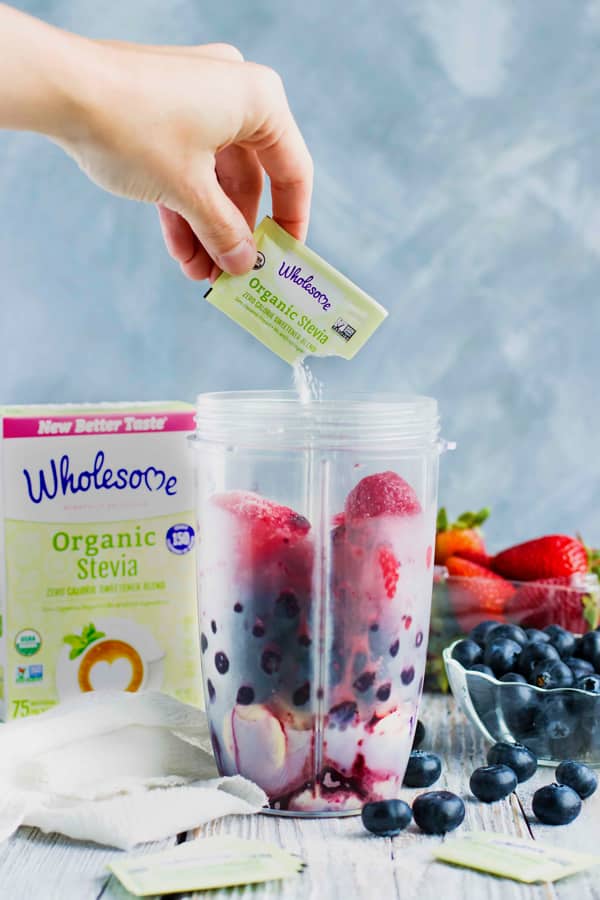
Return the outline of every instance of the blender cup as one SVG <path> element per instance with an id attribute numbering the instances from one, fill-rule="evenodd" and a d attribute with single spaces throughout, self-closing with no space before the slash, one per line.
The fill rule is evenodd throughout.
<path id="1" fill-rule="evenodd" d="M 197 407 L 197 430 L 192 442 L 196 454 L 199 528 L 199 603 L 204 691 L 213 747 L 220 774 L 243 774 L 266 790 L 272 812 L 295 815 L 340 815 L 357 813 L 366 801 L 398 797 L 412 744 L 424 674 L 431 599 L 439 453 L 442 449 L 436 400 L 430 398 L 365 395 L 335 396 L 304 404 L 292 391 L 201 394 Z"/>

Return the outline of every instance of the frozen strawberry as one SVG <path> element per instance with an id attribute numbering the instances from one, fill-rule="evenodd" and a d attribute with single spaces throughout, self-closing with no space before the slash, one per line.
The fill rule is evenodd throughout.
<path id="1" fill-rule="evenodd" d="M 466 634 L 479 622 L 485 619 L 494 619 L 500 622 L 506 621 L 506 604 L 516 591 L 512 584 L 490 570 L 464 559 L 454 556 L 446 560 L 446 567 L 450 576 L 447 581 L 450 600 L 455 617 L 462 631 Z"/>
<path id="2" fill-rule="evenodd" d="M 353 520 L 359 520 L 375 518 L 383 516 L 411 516 L 421 512 L 421 507 L 418 499 L 412 487 L 402 478 L 394 472 L 388 471 L 364 477 L 348 495 L 345 506 L 345 512 L 348 519 Z"/>
<path id="3" fill-rule="evenodd" d="M 476 513 L 470 512 L 464 512 L 454 523 L 449 523 L 446 511 L 443 507 L 439 510 L 437 521 L 435 555 L 435 563 L 442 566 L 450 556 L 457 555 L 478 562 L 483 559 L 488 560 L 484 540 L 479 527 L 485 522 L 489 515 L 489 509 L 485 508 Z"/>
<path id="4" fill-rule="evenodd" d="M 571 632 L 582 633 L 597 626 L 599 617 L 598 598 L 583 585 L 577 583 L 580 579 L 568 576 L 557 578 L 548 578 L 522 585 L 507 603 L 507 614 L 511 620 L 517 622 L 524 627 L 541 629 L 551 624 L 557 624 Z"/>
<path id="5" fill-rule="evenodd" d="M 213 496 L 213 502 L 233 515 L 237 521 L 247 529 L 246 533 L 252 541 L 255 549 L 269 551 L 277 547 L 287 546 L 303 538 L 310 531 L 310 524 L 307 519 L 290 508 L 276 503 L 251 492 L 233 491 Z"/>
<path id="6" fill-rule="evenodd" d="M 491 564 L 493 570 L 506 578 L 519 581 L 531 581 L 549 578 L 563 577 L 588 572 L 588 558 L 585 546 L 577 539 L 564 535 L 550 535 L 520 544 L 507 549 L 493 557 Z"/>

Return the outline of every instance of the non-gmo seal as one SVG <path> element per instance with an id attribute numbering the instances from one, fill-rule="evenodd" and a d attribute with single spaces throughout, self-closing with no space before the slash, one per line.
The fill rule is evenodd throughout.
<path id="1" fill-rule="evenodd" d="M 193 548 L 195 537 L 194 529 L 188 524 L 183 523 L 171 526 L 166 533 L 166 545 L 170 552 L 180 555 L 187 553 Z"/>
<path id="2" fill-rule="evenodd" d="M 18 653 L 24 656 L 32 656 L 38 652 L 42 643 L 40 634 L 36 631 L 32 629 L 23 629 L 15 636 L 15 647 Z"/>

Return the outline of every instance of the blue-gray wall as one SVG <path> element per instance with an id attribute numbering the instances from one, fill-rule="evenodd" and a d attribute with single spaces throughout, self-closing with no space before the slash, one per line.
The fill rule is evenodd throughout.
<path id="1" fill-rule="evenodd" d="M 354 363 L 326 362 L 315 368 L 328 383 L 356 389 L 408 389 L 433 394 L 440 400 L 446 436 L 458 440 L 459 451 L 443 460 L 441 497 L 454 511 L 490 503 L 495 511 L 488 532 L 494 544 L 554 530 L 577 530 L 600 543 L 599 419 L 600 275 L 600 2 L 593 0 L 311 0 L 222 0 L 218 3 L 198 0 L 24 0 L 16 5 L 57 24 L 95 36 L 154 42 L 199 43 L 218 40 L 236 43 L 247 57 L 279 69 L 315 160 L 317 178 L 309 243 L 390 309 L 390 318 Z M 23 402 L 175 397 L 192 399 L 199 390 L 289 386 L 289 369 L 202 300 L 203 286 L 185 280 L 163 250 L 154 210 L 103 194 L 55 147 L 37 136 L 0 134 L 0 401 Z"/>

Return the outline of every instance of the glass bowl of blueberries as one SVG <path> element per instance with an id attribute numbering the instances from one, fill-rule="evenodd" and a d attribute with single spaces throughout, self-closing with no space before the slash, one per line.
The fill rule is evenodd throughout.
<path id="1" fill-rule="evenodd" d="M 542 765 L 555 765 L 566 758 L 600 768 L 600 629 L 577 635 L 555 624 L 541 630 L 493 621 L 482 621 L 474 627 L 466 638 L 455 641 L 443 650 L 443 658 L 451 690 L 464 712 L 490 742 L 506 741 L 523 744 L 535 754 Z"/>

